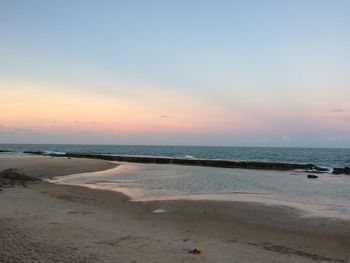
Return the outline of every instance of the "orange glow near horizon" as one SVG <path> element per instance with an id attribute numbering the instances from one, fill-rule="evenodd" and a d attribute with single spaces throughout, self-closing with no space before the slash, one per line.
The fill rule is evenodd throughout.
<path id="1" fill-rule="evenodd" d="M 345 130 L 350 130 L 350 126 L 346 120 L 350 116 L 341 112 L 327 112 L 323 110 L 330 106 L 325 103 L 312 104 L 298 103 L 304 107 L 295 108 L 269 101 L 256 103 L 256 108 L 245 109 L 247 103 L 226 106 L 200 98 L 169 90 L 150 88 L 145 92 L 140 92 L 135 96 L 126 96 L 91 94 L 87 91 L 84 95 L 73 90 L 54 88 L 49 89 L 30 85 L 5 83 L 6 89 L 1 90 L 0 107 L 1 126 L 19 129 L 29 129 L 40 132 L 57 133 L 68 133 L 91 132 L 101 134 L 135 134 L 152 133 L 157 134 L 200 133 L 229 134 L 269 132 L 289 130 L 308 129 L 323 129 L 329 126 Z M 249 105 L 255 105 L 250 100 Z M 308 100 L 307 93 L 304 100 Z"/>
<path id="2" fill-rule="evenodd" d="M 3 91 L 0 100 L 0 108 L 2 124 L 8 126 L 19 128 L 29 128 L 38 130 L 53 131 L 65 130 L 80 131 L 86 130 L 104 133 L 131 132 L 131 133 L 157 131 L 172 133 L 191 131 L 200 131 L 211 132 L 234 128 L 238 130 L 252 129 L 257 127 L 254 121 L 249 121 L 243 116 L 222 112 L 201 101 L 170 91 L 153 90 L 146 94 L 142 94 L 136 99 L 87 95 L 83 96 L 74 92 L 47 90 L 40 88 L 25 86 Z"/>

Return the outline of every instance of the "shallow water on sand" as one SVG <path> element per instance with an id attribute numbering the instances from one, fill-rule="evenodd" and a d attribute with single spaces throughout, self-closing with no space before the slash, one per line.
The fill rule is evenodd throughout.
<path id="1" fill-rule="evenodd" d="M 350 219 L 350 176 L 342 175 L 319 174 L 319 179 L 307 179 L 306 174 L 302 172 L 289 171 L 287 172 L 221 168 L 158 164 L 143 164 L 121 163 L 118 167 L 105 171 L 72 175 L 54 178 L 52 182 L 63 184 L 80 185 L 92 188 L 118 191 L 130 196 L 133 201 L 174 200 L 178 199 L 201 200 L 216 200 L 259 202 L 269 205 L 283 205 L 303 209 L 305 216 L 313 216 L 336 217 Z"/>

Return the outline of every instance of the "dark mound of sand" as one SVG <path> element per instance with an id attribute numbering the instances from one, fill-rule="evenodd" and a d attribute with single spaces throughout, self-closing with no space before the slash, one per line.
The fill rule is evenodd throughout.
<path id="1" fill-rule="evenodd" d="M 39 181 L 41 180 L 33 177 L 30 177 L 26 175 L 21 171 L 17 169 L 10 168 L 0 172 L 0 190 L 3 188 L 12 187 L 16 185 L 21 185 L 25 187 L 26 187 L 27 183 L 30 182 Z"/>

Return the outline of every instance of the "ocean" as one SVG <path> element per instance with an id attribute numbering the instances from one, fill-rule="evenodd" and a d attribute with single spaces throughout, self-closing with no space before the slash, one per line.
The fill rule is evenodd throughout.
<path id="1" fill-rule="evenodd" d="M 163 156 L 187 158 L 219 159 L 236 160 L 262 161 L 273 162 L 302 163 L 311 163 L 320 166 L 329 168 L 350 166 L 350 149 L 342 148 L 294 148 L 272 147 L 217 147 L 195 146 L 157 146 L 135 145 L 75 145 L 53 144 L 0 144 L 0 151 L 12 151 L 16 152 L 31 151 L 53 152 L 64 153 L 68 152 L 73 153 L 89 153 L 139 155 L 154 156 Z"/>

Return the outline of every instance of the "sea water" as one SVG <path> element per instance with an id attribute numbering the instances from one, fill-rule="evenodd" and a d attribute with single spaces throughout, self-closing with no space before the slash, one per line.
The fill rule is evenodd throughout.
<path id="1" fill-rule="evenodd" d="M 190 200 L 212 200 L 258 202 L 268 205 L 280 205 L 294 207 L 302 210 L 305 216 L 313 216 L 334 217 L 350 219 L 350 176 L 342 175 L 320 174 L 318 179 L 308 179 L 306 173 L 293 171 L 271 171 L 190 166 L 163 164 L 146 164 L 120 163 L 118 167 L 105 171 L 72 175 L 54 178 L 53 182 L 62 184 L 79 185 L 97 189 L 111 190 L 121 192 L 131 197 L 132 201 L 173 200 L 183 199 Z"/>
<path id="2" fill-rule="evenodd" d="M 189 158 L 219 159 L 236 160 L 249 160 L 275 162 L 310 163 L 320 166 L 332 168 L 333 167 L 341 167 L 350 166 L 350 149 L 340 148 L 293 148 L 271 147 L 216 147 L 194 146 L 157 146 L 135 145 L 70 145 L 54 144 L 50 145 L 46 144 L 0 144 L 0 151 L 5 150 L 17 152 L 30 151 L 36 151 L 64 153 L 68 152 L 73 153 L 89 153 L 139 155 L 166 156 L 172 157 Z"/>

